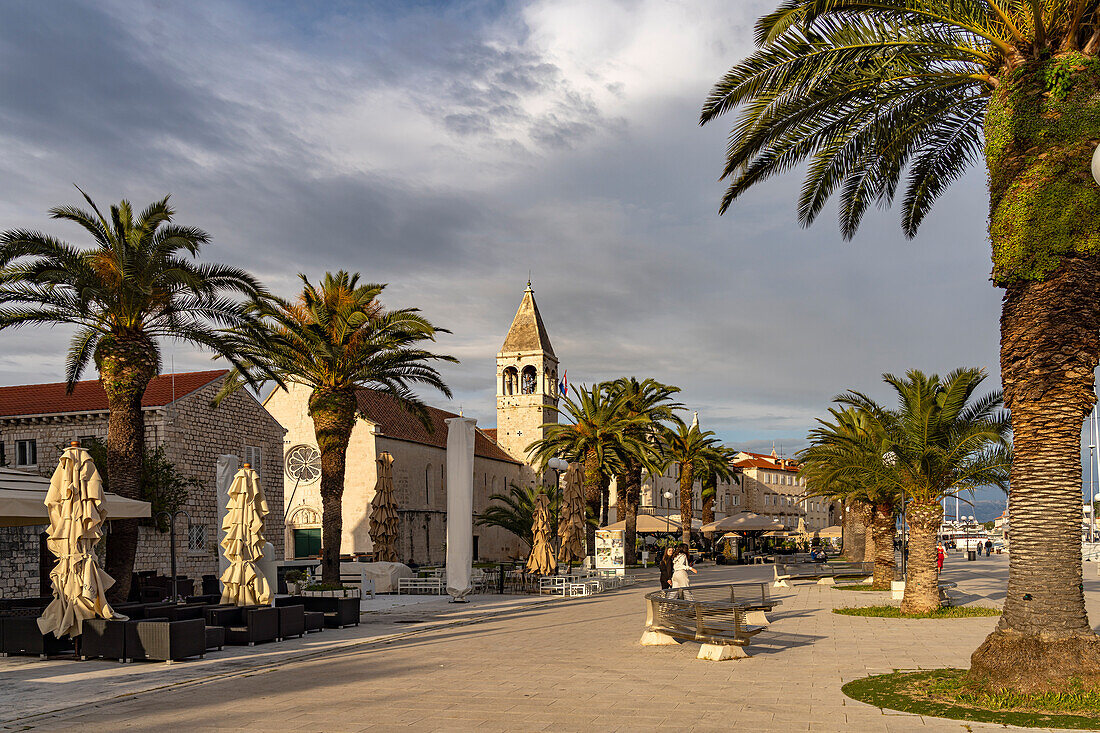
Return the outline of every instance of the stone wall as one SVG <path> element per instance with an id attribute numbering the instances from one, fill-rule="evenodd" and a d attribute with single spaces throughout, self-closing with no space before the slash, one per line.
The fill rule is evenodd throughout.
<path id="1" fill-rule="evenodd" d="M 215 410 L 210 403 L 220 387 L 220 380 L 182 397 L 171 405 L 145 410 L 146 443 L 149 448 L 164 444 L 166 457 L 181 475 L 196 477 L 203 486 L 191 495 L 183 507 L 193 524 L 205 527 L 201 548 L 189 549 L 189 527 L 182 515 L 176 523 L 177 572 L 200 581 L 203 574 L 216 574 L 218 569 L 220 517 L 215 481 L 216 456 L 230 453 L 244 460 L 246 446 L 260 447 L 262 466 L 258 467 L 271 512 L 265 522 L 266 537 L 275 546 L 278 559 L 284 557 L 282 457 L 283 429 L 252 396 L 243 391 L 227 399 Z M 106 441 L 107 417 L 105 412 L 82 415 L 0 420 L 0 435 L 8 462 L 14 468 L 15 440 L 36 439 L 38 448 L 38 466 L 17 468 L 51 476 L 61 452 L 71 441 L 91 437 Z M 29 584 L 38 592 L 38 534 L 44 527 L 1 530 L 0 587 L 13 582 L 18 586 Z M 170 567 L 170 534 L 157 532 L 152 526 L 142 526 L 134 570 L 156 570 L 167 575 Z"/>
<path id="2" fill-rule="evenodd" d="M 35 527 L 0 527 L 0 598 L 40 596 L 39 561 L 39 534 L 45 529 L 44 525 Z"/>

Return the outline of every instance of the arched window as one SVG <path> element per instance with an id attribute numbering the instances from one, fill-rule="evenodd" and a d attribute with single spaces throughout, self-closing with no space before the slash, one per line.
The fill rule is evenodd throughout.
<path id="1" fill-rule="evenodd" d="M 537 371 L 535 367 L 530 365 L 525 367 L 522 372 L 521 388 L 522 394 L 535 394 L 537 387 Z"/>
<path id="2" fill-rule="evenodd" d="M 432 467 L 429 463 L 425 468 L 425 505 L 429 507 L 431 506 L 431 471 Z"/>
<path id="3" fill-rule="evenodd" d="M 515 367 L 506 367 L 503 373 L 503 394 L 507 396 L 515 395 L 518 390 L 518 383 L 519 381 L 518 372 Z"/>
<path id="4" fill-rule="evenodd" d="M 559 397 L 558 390 L 558 381 L 555 369 L 549 373 L 549 378 L 550 382 L 549 389 L 551 396 L 556 398 Z"/>

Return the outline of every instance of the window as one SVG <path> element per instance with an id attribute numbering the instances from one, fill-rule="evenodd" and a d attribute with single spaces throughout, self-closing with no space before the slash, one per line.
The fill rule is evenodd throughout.
<path id="1" fill-rule="evenodd" d="M 528 395 L 535 394 L 537 386 L 537 372 L 534 366 L 525 366 L 522 372 L 521 383 L 521 388 L 522 394 Z"/>
<path id="2" fill-rule="evenodd" d="M 37 466 L 37 453 L 36 440 L 32 439 L 28 440 L 16 440 L 16 466 Z"/>
<path id="3" fill-rule="evenodd" d="M 188 550 L 191 552 L 206 552 L 206 530 L 207 528 L 205 524 L 189 524 L 188 529 Z"/>
<path id="4" fill-rule="evenodd" d="M 256 446 L 248 446 L 246 445 L 244 449 L 243 463 L 249 463 L 254 470 L 260 471 L 262 464 L 262 452 L 260 447 Z"/>
<path id="5" fill-rule="evenodd" d="M 300 559 L 319 556 L 321 551 L 321 528 L 307 528 L 293 530 L 294 538 L 294 555 L 296 559 Z"/>
<path id="6" fill-rule="evenodd" d="M 5 444 L 2 442 L 0 442 L 0 466 L 6 466 L 7 464 L 6 456 L 5 451 Z"/>
<path id="7" fill-rule="evenodd" d="M 425 500 L 425 505 L 429 507 L 431 506 L 431 466 L 430 464 L 425 467 L 425 492 L 424 496 Z"/>
<path id="8" fill-rule="evenodd" d="M 98 442 L 98 438 L 95 436 L 84 435 L 86 436 L 79 436 L 78 441 L 81 447 L 86 449 L 90 449 Z"/>
<path id="9" fill-rule="evenodd" d="M 506 367 L 503 373 L 503 394 L 507 396 L 515 395 L 518 391 L 518 381 L 519 383 L 518 373 L 515 367 Z"/>

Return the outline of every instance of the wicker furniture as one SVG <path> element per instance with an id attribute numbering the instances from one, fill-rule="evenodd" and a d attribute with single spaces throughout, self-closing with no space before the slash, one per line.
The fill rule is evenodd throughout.
<path id="1" fill-rule="evenodd" d="M 124 622 L 126 660 L 155 660 L 169 662 L 196 656 L 203 657 L 207 648 L 207 639 L 205 623 L 202 619 L 195 618 L 183 620 L 173 621 L 165 619 Z"/>
<path id="2" fill-rule="evenodd" d="M 127 625 L 137 622 L 114 619 L 93 618 L 84 621 L 82 633 L 80 637 L 80 656 L 82 660 L 103 658 L 124 661 L 128 658 L 126 647 L 126 631 Z"/>

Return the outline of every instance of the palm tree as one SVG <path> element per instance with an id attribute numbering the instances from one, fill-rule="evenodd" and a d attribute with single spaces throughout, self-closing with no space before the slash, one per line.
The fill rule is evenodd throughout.
<path id="1" fill-rule="evenodd" d="M 491 504 L 475 518 L 475 523 L 480 526 L 494 526 L 502 528 L 518 537 L 531 547 L 534 541 L 533 528 L 537 497 L 540 492 L 547 493 L 549 500 L 550 527 L 557 527 L 561 493 L 552 487 L 537 489 L 533 487 L 520 487 L 511 483 L 508 494 L 493 493 L 488 499 L 500 504 Z"/>
<path id="2" fill-rule="evenodd" d="M 829 408 L 834 422 L 818 419 L 819 426 L 809 433 L 810 446 L 799 453 L 800 471 L 807 481 L 807 496 L 820 496 L 843 502 L 856 508 L 871 531 L 874 567 L 873 588 L 882 590 L 889 589 L 895 575 L 894 541 L 897 512 L 901 505 L 902 495 L 895 485 L 885 480 L 882 475 L 882 456 L 891 445 L 881 438 L 872 414 L 864 409 L 849 407 L 843 409 Z"/>
<path id="3" fill-rule="evenodd" d="M 211 240 L 203 230 L 173 223 L 175 212 L 166 197 L 147 206 L 136 218 L 128 200 L 112 206 L 106 217 L 82 190 L 90 212 L 71 205 L 51 208 L 50 217 L 75 223 L 91 235 L 91 247 L 78 247 L 41 232 L 17 229 L 0 233 L 0 329 L 34 325 L 70 325 L 76 328 L 66 359 L 65 376 L 70 392 L 91 361 L 95 364 L 108 401 L 107 468 L 111 475 L 112 491 L 129 498 L 142 499 L 142 468 L 145 451 L 142 398 L 150 381 L 162 368 L 160 339 L 173 339 L 206 348 L 236 364 L 233 340 L 219 331 L 219 327 L 239 327 L 251 320 L 246 302 L 268 297 L 266 291 L 249 273 L 234 267 L 196 262 L 200 249 Z M 105 569 L 116 581 L 109 594 L 112 600 L 127 598 L 138 539 L 138 520 L 114 520 L 108 536 Z"/>
<path id="4" fill-rule="evenodd" d="M 322 582 L 339 585 L 339 564 L 342 530 L 342 506 L 347 448 L 359 409 L 356 392 L 361 389 L 376 389 L 386 392 L 430 428 L 424 405 L 410 387 L 425 384 L 450 397 L 451 392 L 431 361 L 457 362 L 453 357 L 433 353 L 419 346 L 447 330 L 434 326 L 414 308 L 387 310 L 379 299 L 385 284 L 359 284 L 359 274 L 327 273 L 317 286 L 300 274 L 304 289 L 294 302 L 276 299 L 263 309 L 263 325 L 238 332 L 238 349 L 243 356 L 241 367 L 231 370 L 218 400 L 241 388 L 244 379 L 260 380 L 269 375 L 284 390 L 289 381 L 311 388 L 308 406 L 321 456 L 322 542 Z"/>
<path id="5" fill-rule="evenodd" d="M 674 462 L 679 465 L 680 507 L 680 517 L 682 524 L 682 541 L 690 546 L 693 514 L 694 483 L 697 477 L 696 466 L 705 471 L 716 466 L 719 460 L 716 455 L 720 447 L 713 431 L 702 431 L 695 422 L 689 426 L 676 416 L 672 428 L 666 430 L 662 438 L 661 452 L 666 466 Z"/>
<path id="6" fill-rule="evenodd" d="M 603 385 L 613 397 L 620 398 L 627 415 L 645 419 L 633 431 L 646 450 L 640 455 L 627 450 L 623 457 L 624 470 L 616 476 L 619 512 L 626 523 L 625 536 L 625 564 L 630 565 L 636 564 L 637 515 L 641 498 L 642 474 L 644 468 L 653 466 L 658 459 L 655 444 L 663 421 L 670 420 L 677 409 L 682 409 L 682 404 L 672 401 L 672 396 L 680 391 L 677 387 L 662 384 L 650 378 L 639 381 L 636 377 L 623 377 Z"/>
<path id="7" fill-rule="evenodd" d="M 1091 676 L 1100 665 L 1100 638 L 1091 630 L 1084 604 L 1079 541 L 1080 425 L 1095 404 L 1094 369 L 1100 359 L 1100 247 L 1100 190 L 1089 178 L 1089 161 L 1100 133 L 1096 98 L 1100 83 L 1100 5 L 1094 0 L 783 0 L 776 11 L 757 22 L 757 52 L 731 69 L 715 86 L 701 111 L 703 124 L 739 107 L 723 170 L 730 183 L 721 203 L 722 212 L 757 182 L 808 161 L 798 208 L 800 223 L 811 224 L 832 194 L 839 191 L 841 231 L 852 237 L 871 202 L 891 203 L 905 174 L 902 220 L 904 232 L 912 237 L 935 201 L 970 164 L 985 159 L 990 197 L 988 217 L 995 286 L 1003 288 L 1000 363 L 1005 406 L 1011 410 L 1015 456 L 1011 473 L 1012 554 L 1006 599 L 999 625 L 972 657 L 972 677 L 1022 690 L 1042 680 L 1054 689 L 1071 676 Z"/>
<path id="8" fill-rule="evenodd" d="M 582 385 L 574 388 L 577 401 L 563 394 L 559 411 L 571 422 L 544 423 L 544 437 L 530 444 L 527 449 L 534 462 L 543 466 L 552 458 L 559 457 L 571 462 L 581 462 L 584 467 L 585 498 L 590 510 L 600 517 L 600 527 L 607 524 L 606 511 L 600 512 L 606 503 L 601 501 L 608 489 L 610 478 L 625 469 L 626 455 L 645 455 L 649 448 L 639 436 L 639 430 L 650 422 L 644 416 L 629 414 L 625 407 L 625 397 L 611 393 L 602 383 L 589 388 Z M 594 547 L 595 527 L 589 526 L 587 530 L 587 540 L 589 551 Z"/>
<path id="9" fill-rule="evenodd" d="M 906 516 L 910 529 L 908 571 L 901 609 L 903 614 L 921 614 L 940 607 L 935 540 L 943 519 L 941 499 L 991 484 L 1006 490 L 1011 460 L 1009 417 L 1002 411 L 999 391 L 977 399 L 974 394 L 986 377 L 982 369 L 957 369 L 943 378 L 911 369 L 904 378 L 885 373 L 882 379 L 894 389 L 898 398 L 897 410 L 884 410 L 863 394 L 853 392 L 842 396 L 838 401 L 864 411 L 871 419 L 872 429 L 887 447 L 882 464 L 870 466 L 879 481 L 895 486 L 907 500 Z"/>

